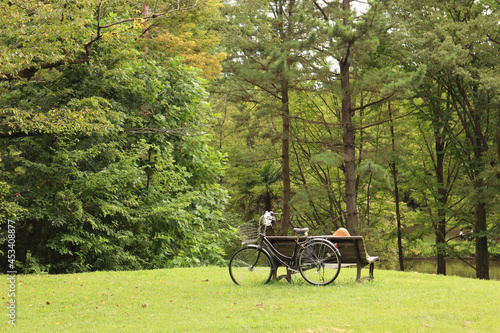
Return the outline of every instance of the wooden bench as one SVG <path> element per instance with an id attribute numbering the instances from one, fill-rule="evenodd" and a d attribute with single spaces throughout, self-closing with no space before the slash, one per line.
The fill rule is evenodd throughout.
<path id="1" fill-rule="evenodd" d="M 369 265 L 369 274 L 368 279 L 373 279 L 374 263 L 380 259 L 376 256 L 369 256 L 367 253 L 364 240 L 362 236 L 349 236 L 337 237 L 325 235 L 323 236 L 310 236 L 316 238 L 323 238 L 328 240 L 337 246 L 341 254 L 341 267 L 357 266 L 357 282 L 361 282 L 361 268 Z M 291 257 L 295 246 L 296 236 L 267 236 L 267 238 L 280 253 Z M 302 236 L 298 238 L 302 241 L 308 237 Z"/>

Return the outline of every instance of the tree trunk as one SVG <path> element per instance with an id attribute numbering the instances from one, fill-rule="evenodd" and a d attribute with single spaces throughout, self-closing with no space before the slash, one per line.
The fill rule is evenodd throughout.
<path id="1" fill-rule="evenodd" d="M 391 133 L 393 160 L 391 164 L 391 170 L 393 178 L 394 184 L 394 188 L 395 204 L 397 225 L 398 245 L 398 257 L 399 261 L 400 271 L 404 271 L 404 262 L 402 242 L 401 218 L 399 201 L 400 202 L 399 194 L 398 179 L 397 175 L 398 171 L 397 166 L 395 160 L 395 137 L 394 128 L 392 120 L 392 114 L 390 102 L 389 103 L 390 130 Z"/>
<path id="2" fill-rule="evenodd" d="M 283 187 L 282 218 L 279 230 L 279 235 L 286 235 L 290 224 L 290 209 L 291 193 L 290 170 L 290 159 L 289 148 L 290 128 L 289 105 L 288 88 L 289 87 L 285 79 L 282 83 L 282 132 L 282 171 Z"/>
<path id="3" fill-rule="evenodd" d="M 437 213 L 437 225 L 435 225 L 435 229 L 437 253 L 437 274 L 446 275 L 446 248 L 445 250 L 446 242 L 446 212 L 444 208 L 447 204 L 447 191 L 444 182 L 444 154 L 445 144 L 441 129 L 437 128 L 435 132 L 436 163 L 435 167 L 436 177 L 438 185 L 438 197 L 437 199 L 439 206 Z"/>
<path id="4" fill-rule="evenodd" d="M 399 190 L 397 178 L 398 173 L 396 164 L 393 161 L 392 166 L 392 170 L 395 189 L 394 196 L 395 194 L 395 204 L 397 224 L 398 247 L 398 257 L 399 261 L 400 271 L 404 271 L 404 261 L 402 241 L 402 236 L 401 219 L 400 208 L 399 201 L 400 203 L 399 194 Z"/>
<path id="5" fill-rule="evenodd" d="M 445 246 L 446 242 L 445 237 L 445 233 L 446 233 L 444 217 L 438 212 L 438 221 L 437 228 L 435 231 L 436 238 L 437 256 L 437 274 L 446 275 L 446 251 Z"/>
<path id="6" fill-rule="evenodd" d="M 351 116 L 351 97 L 349 81 L 349 64 L 347 64 L 342 66 L 343 70 L 341 68 L 341 84 L 344 95 L 342 101 L 342 121 L 343 133 L 344 155 L 344 163 L 346 206 L 346 225 L 349 232 L 355 235 L 358 225 L 357 206 L 357 202 L 355 166 L 355 146 L 354 131 Z"/>
<path id="7" fill-rule="evenodd" d="M 272 211 L 272 197 L 270 189 L 266 187 L 266 191 L 264 194 L 264 206 L 265 206 L 264 210 L 267 211 Z"/>
<path id="8" fill-rule="evenodd" d="M 357 233 L 358 223 L 357 200 L 355 165 L 355 139 L 354 130 L 352 122 L 351 101 L 350 68 L 352 57 L 351 49 L 352 42 L 349 42 L 343 58 L 340 59 L 340 68 L 342 99 L 342 124 L 343 132 L 345 179 L 346 211 L 346 226 L 349 232 L 353 235 Z M 343 22 L 345 26 L 349 26 L 348 14 L 350 7 L 350 0 L 343 0 L 343 9 L 346 13 Z"/>
<path id="9" fill-rule="evenodd" d="M 283 66 L 280 70 L 281 100 L 282 134 L 281 140 L 282 146 L 282 169 L 283 191 L 282 210 L 281 223 L 277 229 L 278 235 L 287 235 L 290 224 L 291 206 L 290 208 L 291 194 L 290 167 L 290 155 L 289 151 L 290 145 L 290 132 L 289 99 L 289 83 L 287 75 L 291 65 L 288 55 L 286 55 L 286 60 Z M 286 1 L 278 1 L 276 4 L 277 14 L 279 18 L 279 30 L 278 34 L 283 41 L 288 40 L 292 35 L 292 27 L 290 23 L 286 24 L 287 17 L 286 13 L 288 8 L 288 19 L 292 16 L 295 1 L 290 1 L 286 9 Z M 282 53 L 287 54 L 288 50 L 284 49 Z"/>
<path id="10" fill-rule="evenodd" d="M 476 248 L 476 277 L 480 279 L 489 279 L 489 258 L 487 237 L 483 234 L 487 231 L 486 216 L 486 208 L 484 202 L 480 202 L 475 205 L 476 227 L 474 232 L 475 236 Z"/>
<path id="11" fill-rule="evenodd" d="M 488 152 L 488 146 L 486 136 L 482 129 L 482 125 L 479 110 L 483 110 L 481 105 L 476 106 L 470 101 L 468 92 L 464 87 L 462 78 L 457 75 L 455 79 L 458 89 L 463 100 L 462 104 L 465 111 L 467 111 L 467 117 L 461 116 L 460 120 L 466 130 L 466 135 L 473 148 L 474 154 L 473 161 L 474 165 L 472 170 L 474 190 L 480 193 L 484 190 L 485 184 L 480 175 L 485 166 L 483 160 L 484 155 Z M 476 277 L 480 279 L 489 279 L 489 258 L 487 238 L 486 205 L 481 195 L 475 198 L 476 202 L 475 207 L 475 226 L 474 235 L 476 242 Z M 477 98 L 478 90 L 478 85 L 473 85 L 470 89 Z"/>
<path id="12" fill-rule="evenodd" d="M 498 129 L 497 138 L 497 152 L 498 162 L 500 165 L 500 128 Z M 498 110 L 498 122 L 500 125 L 500 105 L 499 103 Z"/>

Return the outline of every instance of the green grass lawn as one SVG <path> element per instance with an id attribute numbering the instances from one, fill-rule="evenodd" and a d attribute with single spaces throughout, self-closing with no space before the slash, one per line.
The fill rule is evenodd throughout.
<path id="1" fill-rule="evenodd" d="M 355 282 L 355 269 L 343 269 L 334 284 L 322 287 L 309 286 L 298 275 L 291 285 L 282 280 L 268 285 L 248 288 L 233 284 L 225 267 L 197 268 L 123 272 L 101 272 L 65 275 L 17 275 L 17 321 L 14 328 L 8 322 L 6 305 L 4 309 L 5 316 L 0 328 L 20 332 L 498 332 L 500 328 L 500 282 L 379 270 L 375 269 L 375 280 L 359 284 Z M 7 301 L 7 291 L 1 294 L 5 305 Z M 8 290 L 7 277 L 3 275 L 4 287 Z"/>

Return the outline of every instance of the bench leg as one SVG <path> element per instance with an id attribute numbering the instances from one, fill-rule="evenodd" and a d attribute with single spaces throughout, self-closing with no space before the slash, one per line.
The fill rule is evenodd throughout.
<path id="1" fill-rule="evenodd" d="M 357 266 L 357 276 L 356 280 L 357 282 L 361 282 L 361 270 L 362 268 L 360 263 L 358 263 Z"/>
<path id="2" fill-rule="evenodd" d="M 356 281 L 359 283 L 363 282 L 365 280 L 373 280 L 374 264 L 375 263 L 371 263 L 369 269 L 369 276 L 362 278 L 361 277 L 361 268 L 362 268 L 361 264 L 358 263 L 357 266 L 357 276 Z"/>

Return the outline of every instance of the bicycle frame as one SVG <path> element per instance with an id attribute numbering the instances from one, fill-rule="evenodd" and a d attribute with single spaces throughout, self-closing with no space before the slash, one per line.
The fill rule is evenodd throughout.
<path id="1" fill-rule="evenodd" d="M 291 270 L 297 272 L 297 256 L 302 245 L 306 243 L 313 238 L 308 238 L 307 240 L 300 242 L 298 236 L 297 238 L 292 256 L 288 256 L 283 254 L 277 250 L 267 238 L 264 231 L 264 233 L 261 233 L 261 239 L 260 244 L 256 245 L 259 249 L 264 251 L 268 253 L 272 259 L 277 261 L 283 266 L 287 268 L 287 270 Z M 260 257 L 258 255 L 256 263 Z"/>

